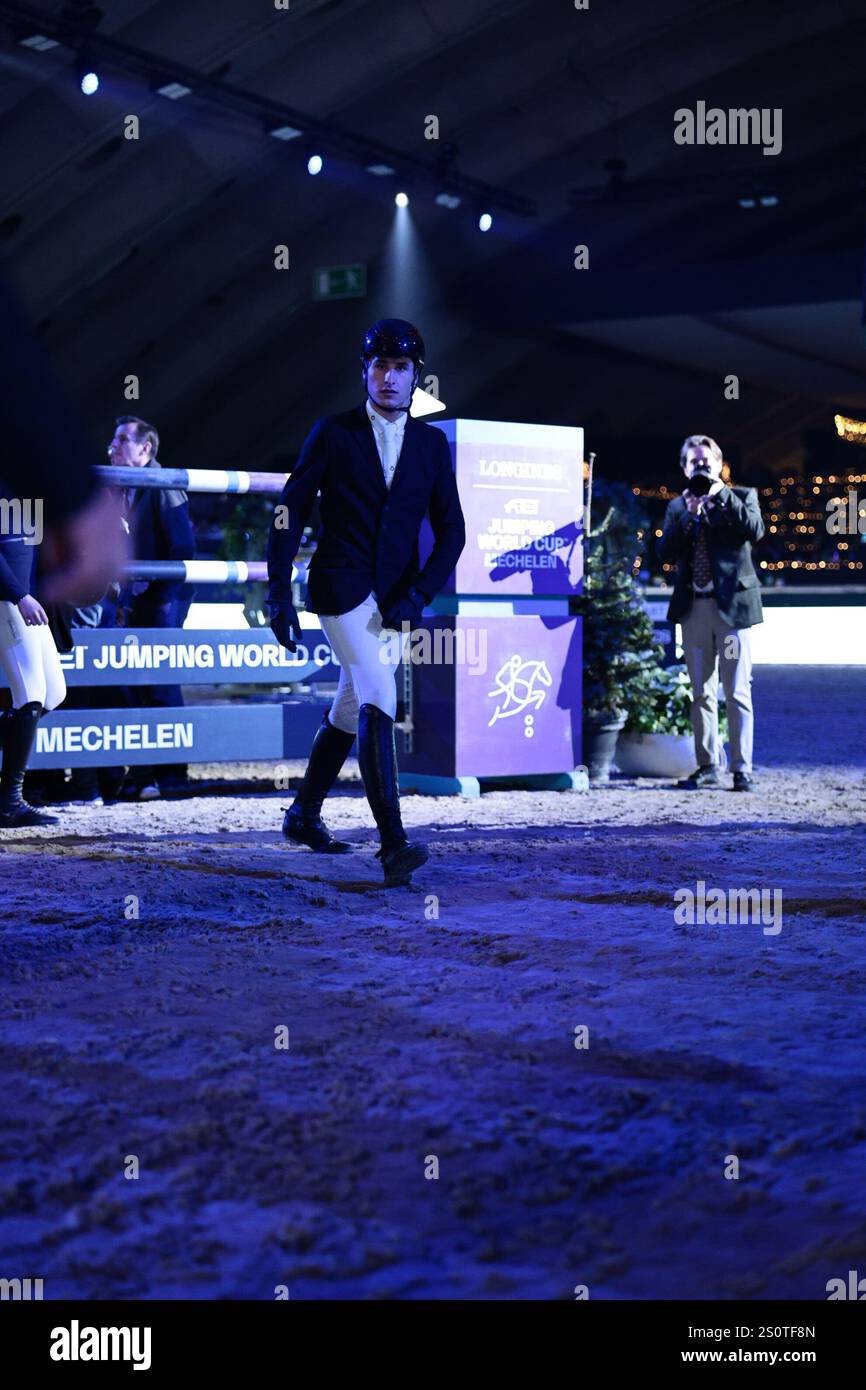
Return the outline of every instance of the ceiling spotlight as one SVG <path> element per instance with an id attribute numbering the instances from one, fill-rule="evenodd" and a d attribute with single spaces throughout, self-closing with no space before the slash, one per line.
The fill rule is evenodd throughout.
<path id="1" fill-rule="evenodd" d="M 776 207 L 779 203 L 779 198 L 775 195 L 762 195 L 760 198 L 760 203 L 762 207 Z"/>
<path id="2" fill-rule="evenodd" d="M 385 163 L 368 163 L 364 165 L 366 172 L 380 177 L 393 175 L 396 172 L 394 168 Z"/>
<path id="3" fill-rule="evenodd" d="M 95 71 L 89 70 L 82 74 L 80 81 L 80 85 L 82 93 L 87 96 L 93 95 L 98 91 L 99 85 L 99 77 Z"/>
<path id="4" fill-rule="evenodd" d="M 36 51 L 44 52 L 59 46 L 58 41 L 37 33 L 19 39 L 20 46 L 24 46 Z"/>
<path id="5" fill-rule="evenodd" d="M 395 195 L 395 202 L 396 206 L 403 208 L 407 207 L 409 203 L 409 198 L 407 194 L 401 191 Z"/>
<path id="6" fill-rule="evenodd" d="M 283 141 L 289 141 L 300 136 L 302 131 L 286 124 L 280 124 L 268 128 L 268 134 L 274 138 Z"/>
<path id="7" fill-rule="evenodd" d="M 752 209 L 757 206 L 756 199 L 751 196 L 740 196 L 738 199 L 738 206 L 743 209 Z"/>
<path id="8" fill-rule="evenodd" d="M 485 212 L 480 215 L 478 222 L 479 231 L 485 232 L 489 231 L 492 226 L 493 220 L 491 214 Z"/>
<path id="9" fill-rule="evenodd" d="M 436 195 L 435 200 L 436 204 L 453 210 L 460 206 L 462 200 L 458 195 L 442 192 Z"/>
<path id="10" fill-rule="evenodd" d="M 178 82 L 168 82 L 155 88 L 157 93 L 169 99 L 176 100 L 191 94 L 192 90 L 190 87 Z"/>
<path id="11" fill-rule="evenodd" d="M 317 154 L 313 154 L 308 158 L 307 165 L 307 170 L 309 174 L 314 176 L 319 174 L 323 167 L 323 160 L 321 156 Z"/>

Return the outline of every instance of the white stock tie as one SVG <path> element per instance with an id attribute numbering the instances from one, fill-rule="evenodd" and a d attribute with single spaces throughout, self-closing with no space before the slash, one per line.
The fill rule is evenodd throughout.
<path id="1" fill-rule="evenodd" d="M 396 429 L 382 428 L 382 464 L 386 487 L 390 489 L 391 484 L 399 456 L 399 447 Z"/>

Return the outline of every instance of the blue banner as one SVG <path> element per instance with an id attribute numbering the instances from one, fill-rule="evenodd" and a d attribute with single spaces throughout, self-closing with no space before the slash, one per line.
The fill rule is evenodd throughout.
<path id="1" fill-rule="evenodd" d="M 61 710 L 45 715 L 39 722 L 30 768 L 67 768 L 223 761 L 272 760 L 307 757 L 313 736 L 330 701 L 301 700 L 251 706 L 164 707 L 157 709 L 111 709 L 88 711 Z"/>
<path id="2" fill-rule="evenodd" d="M 125 629 L 76 628 L 73 632 L 73 651 L 60 657 L 68 686 L 235 684 L 261 683 L 279 685 L 300 681 L 339 680 L 339 666 L 321 629 L 310 629 L 295 653 L 290 654 L 276 642 L 270 629 L 247 630 Z M 0 671 L 0 685 L 8 684 Z"/>

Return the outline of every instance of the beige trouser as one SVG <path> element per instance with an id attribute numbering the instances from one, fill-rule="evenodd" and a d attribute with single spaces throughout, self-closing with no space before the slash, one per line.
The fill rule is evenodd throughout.
<path id="1" fill-rule="evenodd" d="M 718 763 L 718 717 L 717 694 L 720 673 L 727 706 L 732 770 L 751 772 L 754 722 L 751 692 L 752 664 L 749 628 L 733 629 L 721 616 L 714 598 L 694 599 L 689 613 L 681 620 L 684 654 L 693 689 L 692 718 L 697 762 L 700 767 Z"/>
<path id="2" fill-rule="evenodd" d="M 360 706 L 365 703 L 374 704 L 391 718 L 395 718 L 397 701 L 395 675 L 409 639 L 408 632 L 395 633 L 391 638 L 383 637 L 382 618 L 375 596 L 372 592 L 361 603 L 347 613 L 339 615 L 319 615 L 321 627 L 340 664 L 340 673 L 337 691 L 328 714 L 331 724 L 347 733 L 357 733 Z"/>
<path id="3" fill-rule="evenodd" d="M 17 709 L 29 702 L 37 702 L 49 711 L 57 708 L 66 697 L 66 683 L 58 652 L 48 624 L 26 624 L 15 603 L 0 600 L 0 664 L 10 687 L 13 708 Z"/>

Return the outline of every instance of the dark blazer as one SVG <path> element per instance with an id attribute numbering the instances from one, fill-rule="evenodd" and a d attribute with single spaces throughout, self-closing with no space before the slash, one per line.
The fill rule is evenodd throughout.
<path id="1" fill-rule="evenodd" d="M 131 491 L 131 503 L 128 515 L 134 558 L 141 561 L 160 560 L 192 560 L 195 556 L 195 536 L 190 518 L 187 494 L 179 489 L 138 488 Z M 193 586 L 181 580 L 150 581 L 146 590 L 134 600 L 134 608 L 143 614 L 169 603 L 174 599 L 191 597 L 195 591 Z M 151 461 L 146 467 L 161 467 L 157 461 Z"/>
<path id="2" fill-rule="evenodd" d="M 291 599 L 291 570 L 316 494 L 321 491 L 317 548 L 309 569 L 308 606 L 313 612 L 335 616 L 352 610 L 373 591 L 382 612 L 414 586 L 429 602 L 447 581 L 465 545 L 465 526 L 447 440 L 440 430 L 408 416 L 397 466 L 388 490 L 365 404 L 346 412 L 318 420 L 307 438 L 275 511 L 268 544 L 269 603 Z M 435 542 L 423 569 L 419 569 L 418 533 L 425 514 L 429 514 Z M 287 525 L 276 524 L 287 517 Z"/>
<path id="3" fill-rule="evenodd" d="M 28 593 L 32 593 L 35 586 L 33 579 L 35 548 L 22 540 L 1 538 L 0 543 L 0 601 L 10 602 L 16 604 Z"/>
<path id="4" fill-rule="evenodd" d="M 16 604 L 28 593 L 33 594 L 35 589 L 34 564 L 37 547 L 24 539 L 24 531 L 0 530 L 0 600 Z M 0 503 L 13 503 L 20 497 L 0 478 Z M 10 527 L 16 513 L 9 509 L 6 524 Z M 37 518 L 31 509 L 26 515 L 31 525 Z M 29 492 L 20 494 L 22 498 L 33 499 L 33 494 Z"/>
<path id="5" fill-rule="evenodd" d="M 747 628 L 763 621 L 759 581 L 752 562 L 751 544 L 763 538 L 765 529 L 755 488 L 725 486 L 714 498 L 715 506 L 707 512 L 700 524 L 706 524 L 708 549 L 717 606 L 722 617 L 734 628 Z M 692 564 L 698 523 L 690 514 L 682 497 L 677 497 L 668 504 L 658 550 L 662 561 L 677 561 L 677 575 L 668 613 L 668 620 L 676 621 L 684 617 L 692 606 Z"/>

